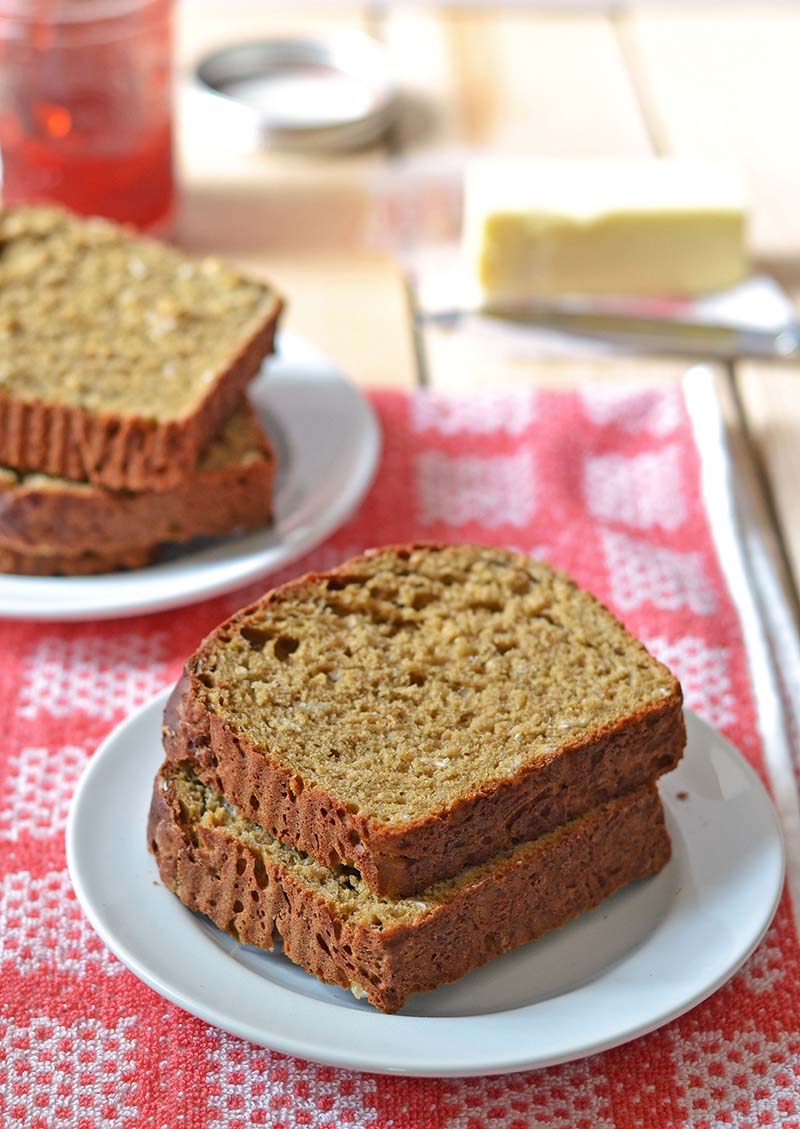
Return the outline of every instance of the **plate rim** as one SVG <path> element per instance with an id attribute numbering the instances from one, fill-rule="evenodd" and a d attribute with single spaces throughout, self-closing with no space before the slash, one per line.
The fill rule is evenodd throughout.
<path id="1" fill-rule="evenodd" d="M 364 430 L 363 445 L 345 488 L 325 510 L 312 530 L 284 545 L 278 559 L 264 563 L 264 554 L 274 552 L 275 548 L 254 550 L 244 558 L 233 557 L 225 564 L 238 567 L 204 583 L 199 571 L 200 580 L 187 586 L 179 584 L 180 577 L 191 576 L 197 567 L 190 552 L 185 557 L 188 569 L 174 577 L 171 590 L 163 595 L 152 595 L 147 582 L 149 570 L 145 568 L 91 577 L 38 577 L 0 573 L 0 618 L 25 622 L 91 622 L 114 618 L 149 615 L 198 603 L 227 593 L 291 564 L 328 538 L 351 517 L 372 486 L 377 472 L 383 447 L 382 432 L 375 409 L 362 389 L 351 380 L 331 357 L 304 336 L 288 331 L 278 333 L 276 352 L 264 360 L 265 367 L 271 362 L 314 366 L 314 377 L 338 385 L 351 398 L 353 412 L 359 413 Z M 132 588 L 122 601 L 109 598 L 87 603 L 81 593 L 96 587 L 97 582 L 121 576 L 131 579 Z M 55 583 L 62 585 L 61 603 L 48 602 L 46 590 Z M 12 590 L 15 585 L 30 590 L 22 605 L 15 605 L 20 595 Z M 255 379 L 269 381 L 269 368 L 262 369 Z M 74 593 L 73 599 L 66 603 L 68 592 Z M 132 586 L 136 578 L 140 578 L 138 587 Z"/>
<path id="2" fill-rule="evenodd" d="M 454 1051 L 447 1060 L 427 1066 L 416 1065 L 411 1069 L 374 1051 L 357 1056 L 320 1034 L 297 1037 L 252 1026 L 203 1003 L 201 987 L 196 988 L 194 999 L 175 987 L 162 974 L 143 963 L 121 938 L 108 928 L 87 887 L 76 859 L 76 828 L 86 794 L 109 756 L 113 756 L 128 730 L 143 722 L 151 711 L 159 712 L 173 688 L 169 685 L 122 720 L 102 742 L 84 770 L 73 795 L 66 824 L 66 852 L 69 875 L 80 905 L 97 934 L 120 961 L 140 980 L 181 1009 L 233 1035 L 278 1052 L 336 1068 L 407 1077 L 469 1077 L 510 1073 L 564 1064 L 626 1044 L 664 1026 L 706 1000 L 735 975 L 759 945 L 770 926 L 779 905 L 785 882 L 786 857 L 781 826 L 773 801 L 755 769 L 729 740 L 692 710 L 685 708 L 688 721 L 721 742 L 727 756 L 744 774 L 749 789 L 765 807 L 779 861 L 778 873 L 758 925 L 736 956 L 699 988 L 643 1021 L 620 1029 L 602 1038 L 579 1041 L 568 1052 L 531 1056 L 529 1051 L 495 1060 L 487 1058 L 466 1067 Z M 407 1029 L 416 1024 L 436 1024 L 442 1031 L 451 1024 L 474 1029 L 474 1038 L 480 1038 L 500 1016 L 529 1016 L 535 1008 L 581 994 L 628 962 L 643 945 L 636 945 L 613 965 L 604 969 L 598 976 L 555 997 L 495 1012 L 460 1016 L 384 1015 L 376 1011 L 346 1010 L 377 1033 L 381 1024 L 400 1024 Z M 279 1000 L 297 1000 L 297 992 L 256 974 L 233 960 L 231 975 L 253 977 Z M 302 997 L 303 1003 L 322 1018 L 332 1007 L 339 1016 L 343 1009 L 324 1000 Z M 227 963 L 229 957 L 198 927 L 196 937 Z M 159 880 L 155 885 L 167 892 L 189 921 L 191 912 Z M 326 1025 L 322 1021 L 315 1030 L 324 1032 Z M 145 753 L 140 762 L 151 764 Z M 141 834 L 142 852 L 147 851 Z"/>

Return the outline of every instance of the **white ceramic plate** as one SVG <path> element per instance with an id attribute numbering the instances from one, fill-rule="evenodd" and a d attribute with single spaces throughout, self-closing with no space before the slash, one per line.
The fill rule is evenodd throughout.
<path id="1" fill-rule="evenodd" d="M 386 1073 L 453 1076 L 509 1072 L 568 1061 L 624 1043 L 680 1015 L 716 990 L 738 969 L 759 942 L 774 914 L 783 881 L 783 848 L 775 814 L 760 780 L 739 753 L 696 715 L 687 712 L 688 744 L 684 761 L 661 784 L 673 846 L 673 859 L 656 878 L 635 884 L 561 930 L 494 961 L 455 984 L 413 998 L 399 1016 L 384 1016 L 342 990 L 320 984 L 281 955 L 244 947 L 186 908 L 159 882 L 155 862 L 147 852 L 145 826 L 153 779 L 161 760 L 160 726 L 166 690 L 116 729 L 94 755 L 76 791 L 67 826 L 67 860 L 76 892 L 93 926 L 118 957 L 148 985 L 189 1012 L 253 1042 L 325 1064 Z"/>
<path id="2" fill-rule="evenodd" d="M 358 505 L 372 482 L 380 451 L 380 430 L 368 401 L 318 349 L 292 334 L 281 334 L 278 345 L 279 355 L 269 360 L 267 368 L 250 386 L 250 394 L 276 449 L 280 465 L 276 483 L 275 522 L 271 527 L 242 536 L 195 543 L 152 567 L 94 577 L 20 577 L 0 574 L 0 616 L 31 619 L 68 620 L 97 619 L 153 612 L 190 603 L 228 591 L 300 557 L 339 526 Z"/>

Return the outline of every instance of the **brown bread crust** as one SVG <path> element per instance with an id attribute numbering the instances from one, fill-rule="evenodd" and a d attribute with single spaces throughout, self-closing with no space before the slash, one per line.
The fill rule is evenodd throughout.
<path id="1" fill-rule="evenodd" d="M 110 553 L 85 552 L 74 554 L 54 552 L 50 553 L 20 551 L 0 544 L 0 572 L 20 575 L 39 576 L 75 576 L 94 575 L 124 570 L 141 568 L 153 563 L 157 554 L 158 546 L 130 547 L 120 546 Z"/>
<path id="2" fill-rule="evenodd" d="M 370 889 L 383 896 L 410 895 L 516 843 L 535 838 L 616 795 L 642 785 L 673 769 L 681 758 L 686 739 L 680 686 L 675 679 L 673 693 L 650 709 L 630 715 L 620 723 L 535 760 L 501 783 L 489 783 L 450 806 L 399 827 L 383 824 L 365 814 L 349 811 L 346 803 L 296 777 L 287 766 L 234 730 L 231 724 L 205 707 L 196 670 L 222 634 L 229 636 L 259 605 L 243 609 L 209 636 L 187 663 L 184 675 L 167 704 L 163 732 L 164 748 L 169 759 L 197 761 L 199 779 L 223 794 L 247 816 L 280 840 L 309 854 L 326 866 L 344 862 L 357 868 Z M 339 575 L 369 558 L 369 553 L 330 572 L 309 575 L 266 594 L 260 605 L 286 598 L 298 586 Z M 402 551 L 434 546 L 401 546 Z"/>
<path id="3" fill-rule="evenodd" d="M 0 391 L 0 463 L 22 471 L 37 471 L 78 481 L 87 480 L 113 490 L 167 490 L 190 475 L 223 422 L 232 414 L 250 380 L 257 374 L 264 358 L 273 351 L 276 328 L 283 303 L 277 298 L 272 309 L 210 385 L 208 394 L 192 415 L 180 420 L 158 421 L 136 417 L 103 416 L 75 406 L 9 398 Z"/>
<path id="4" fill-rule="evenodd" d="M 190 825 L 170 784 L 170 766 L 166 764 L 156 780 L 148 824 L 148 843 L 157 860 L 162 880 L 187 906 L 208 916 L 218 927 L 245 942 L 270 950 L 280 936 L 286 956 L 322 981 L 348 988 L 356 984 L 379 1011 L 397 1012 L 411 995 L 456 980 L 494 957 L 538 937 L 589 910 L 629 882 L 657 873 L 668 861 L 671 849 L 656 788 L 645 787 L 585 815 L 582 819 L 539 842 L 526 844 L 479 869 L 474 880 L 461 886 L 450 900 L 433 908 L 412 924 L 396 924 L 377 929 L 347 922 L 327 897 L 299 880 L 291 868 L 259 854 L 223 828 Z"/>
<path id="5" fill-rule="evenodd" d="M 272 486 L 276 468 L 273 450 L 251 407 L 246 408 L 248 424 L 253 434 L 253 457 L 248 463 L 234 463 L 206 468 L 203 464 L 181 483 L 163 492 L 112 492 L 83 483 L 77 489 L 65 481 L 62 486 L 23 483 L 0 484 L 0 544 L 21 554 L 42 554 L 44 545 L 48 555 L 82 555 L 101 543 L 106 557 L 124 548 L 223 534 L 239 529 L 254 529 L 269 523 L 272 507 Z"/>
<path id="6" fill-rule="evenodd" d="M 457 804 L 399 828 L 383 825 L 361 814 L 348 811 L 346 805 L 324 792 L 301 784 L 283 764 L 272 760 L 197 701 L 184 678 L 173 693 L 165 714 L 164 747 L 170 760 L 197 762 L 197 775 L 275 837 L 309 854 L 325 865 L 345 863 L 355 866 L 371 889 L 384 896 L 407 896 L 488 858 L 509 844 L 534 839 L 606 800 L 657 778 L 677 765 L 685 743 L 681 706 L 670 703 L 581 745 L 569 747 L 518 772 L 512 779 L 462 798 Z"/>

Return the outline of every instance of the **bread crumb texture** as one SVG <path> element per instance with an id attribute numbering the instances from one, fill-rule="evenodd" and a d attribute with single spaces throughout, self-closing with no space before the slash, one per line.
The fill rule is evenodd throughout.
<path id="1" fill-rule="evenodd" d="M 376 551 L 334 572 L 280 588 L 224 625 L 198 653 L 194 663 L 195 685 L 206 707 L 270 756 L 286 764 L 306 787 L 318 787 L 353 812 L 362 812 L 387 825 L 400 825 L 516 775 L 519 770 L 594 736 L 680 692 L 677 682 L 601 605 L 562 574 L 526 558 L 497 549 L 466 546 L 423 546 Z"/>
<path id="2" fill-rule="evenodd" d="M 193 260 L 164 244 L 132 237 L 123 229 L 101 220 L 83 220 L 52 209 L 12 209 L 0 213 L 0 393 L 27 402 L 40 401 L 83 408 L 96 413 L 161 421 L 183 419 L 206 397 L 210 386 L 277 303 L 269 287 L 247 279 L 215 259 Z"/>

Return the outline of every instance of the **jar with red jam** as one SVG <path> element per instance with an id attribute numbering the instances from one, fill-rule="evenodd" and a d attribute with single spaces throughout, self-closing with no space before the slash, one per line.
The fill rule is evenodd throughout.
<path id="1" fill-rule="evenodd" d="M 172 143 L 171 32 L 172 0 L 0 0 L 0 148 L 3 205 L 55 202 L 83 214 L 100 215 L 148 229 L 162 229 L 168 224 L 174 202 Z"/>

